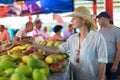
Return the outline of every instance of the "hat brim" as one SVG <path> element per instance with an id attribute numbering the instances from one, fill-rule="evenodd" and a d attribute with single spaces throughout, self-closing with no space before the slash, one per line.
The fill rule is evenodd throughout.
<path id="1" fill-rule="evenodd" d="M 65 16 L 66 17 L 72 17 L 77 16 L 89 21 L 92 25 L 94 28 L 98 29 L 98 26 L 97 25 L 92 18 L 91 18 L 81 15 L 70 14 Z"/>

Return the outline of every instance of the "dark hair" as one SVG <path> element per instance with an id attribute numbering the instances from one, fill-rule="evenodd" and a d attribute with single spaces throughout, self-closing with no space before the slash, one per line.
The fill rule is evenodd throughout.
<path id="1" fill-rule="evenodd" d="M 54 31 L 55 33 L 59 31 L 64 27 L 60 25 L 57 25 L 54 27 Z"/>
<path id="2" fill-rule="evenodd" d="M 108 12 L 104 11 L 105 12 L 101 12 L 98 16 L 95 17 L 97 18 L 104 17 L 110 19 L 110 16 Z"/>
<path id="3" fill-rule="evenodd" d="M 27 22 L 26 24 L 26 28 L 28 26 L 33 26 L 33 23 L 31 22 Z"/>
<path id="4" fill-rule="evenodd" d="M 5 28 L 5 26 L 3 25 L 0 26 L 3 28 Z"/>
<path id="5" fill-rule="evenodd" d="M 69 24 L 68 27 L 71 27 L 72 25 L 73 24 Z"/>
<path id="6" fill-rule="evenodd" d="M 110 19 L 110 24 L 114 24 L 112 19 L 111 21 Z"/>
<path id="7" fill-rule="evenodd" d="M 36 19 L 35 24 L 42 23 L 41 20 L 37 20 Z"/>

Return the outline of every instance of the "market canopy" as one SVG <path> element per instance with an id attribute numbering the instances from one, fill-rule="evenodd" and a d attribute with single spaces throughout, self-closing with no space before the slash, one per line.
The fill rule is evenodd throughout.
<path id="1" fill-rule="evenodd" d="M 0 17 L 12 16 L 16 16 L 31 15 L 35 14 L 48 13 L 59 13 L 72 12 L 74 8 L 73 1 L 74 0 L 0 0 Z"/>

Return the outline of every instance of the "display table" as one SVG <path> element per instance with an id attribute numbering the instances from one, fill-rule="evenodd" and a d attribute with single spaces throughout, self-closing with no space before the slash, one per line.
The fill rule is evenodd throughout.
<path id="1" fill-rule="evenodd" d="M 70 63 L 69 61 L 68 64 L 61 72 L 57 73 L 51 73 L 51 76 L 47 79 L 50 80 L 70 80 L 70 65 L 69 67 Z"/>

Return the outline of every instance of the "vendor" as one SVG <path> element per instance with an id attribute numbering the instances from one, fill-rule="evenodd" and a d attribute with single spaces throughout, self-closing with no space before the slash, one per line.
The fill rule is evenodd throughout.
<path id="1" fill-rule="evenodd" d="M 9 33 L 4 26 L 5 25 L 0 25 L 0 42 L 3 41 L 10 41 L 10 37 Z"/>
<path id="2" fill-rule="evenodd" d="M 36 41 L 47 40 L 49 38 L 47 38 L 45 33 L 41 30 L 42 26 L 42 24 L 41 20 L 36 20 L 35 22 L 35 26 L 33 30 L 33 37 L 34 37 Z"/>
<path id="3" fill-rule="evenodd" d="M 54 30 L 55 34 L 51 37 L 50 36 L 49 40 L 56 41 L 66 41 L 66 39 L 65 38 L 61 36 L 61 31 L 63 27 L 64 26 L 58 25 L 57 24 L 54 28 Z"/>
<path id="4" fill-rule="evenodd" d="M 27 21 L 26 26 L 24 30 L 19 30 L 16 34 L 14 38 L 14 41 L 12 42 L 16 42 L 21 41 L 25 38 L 28 38 L 29 40 L 33 37 L 28 36 L 27 33 L 32 31 L 33 29 L 33 23 L 32 22 L 28 22 Z"/>

